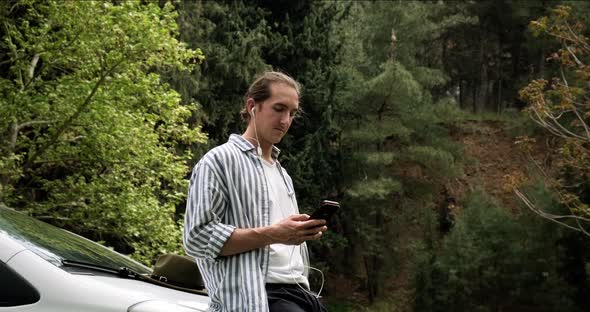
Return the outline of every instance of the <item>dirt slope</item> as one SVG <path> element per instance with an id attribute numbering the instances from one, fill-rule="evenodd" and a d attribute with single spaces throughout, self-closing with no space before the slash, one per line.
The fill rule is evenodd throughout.
<path id="1" fill-rule="evenodd" d="M 527 176 L 530 168 L 535 166 L 528 155 L 515 143 L 515 138 L 509 135 L 505 130 L 504 123 L 499 121 L 468 121 L 453 130 L 451 134 L 456 141 L 462 143 L 467 161 L 464 167 L 464 176 L 449 183 L 448 188 L 450 193 L 457 199 L 461 201 L 469 190 L 482 185 L 487 193 L 497 198 L 503 206 L 515 212 L 519 200 L 510 189 L 505 187 L 509 176 Z M 533 149 L 532 157 L 537 162 L 541 163 L 544 157 L 544 148 L 538 143 Z"/>

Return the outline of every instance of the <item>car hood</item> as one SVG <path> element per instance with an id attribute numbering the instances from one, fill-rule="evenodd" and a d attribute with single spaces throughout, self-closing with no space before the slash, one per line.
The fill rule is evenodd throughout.
<path id="1" fill-rule="evenodd" d="M 193 308 L 205 311 L 209 301 L 209 297 L 184 292 L 144 282 L 113 276 L 83 273 L 70 273 L 49 263 L 30 251 L 26 250 L 13 256 L 6 264 L 19 274 L 41 293 L 41 300 L 30 306 L 30 311 L 59 312 L 71 311 L 76 312 L 84 311 L 89 312 L 120 311 L 136 304 L 147 301 L 161 301 Z"/>
<path id="2" fill-rule="evenodd" d="M 93 285 L 99 289 L 109 288 L 123 296 L 135 298 L 143 298 L 146 300 L 160 300 L 181 305 L 199 309 L 206 310 L 208 306 L 209 300 L 208 296 L 202 295 L 194 294 L 152 284 L 138 280 L 126 279 L 118 277 L 72 273 L 72 274 L 88 285 Z"/>

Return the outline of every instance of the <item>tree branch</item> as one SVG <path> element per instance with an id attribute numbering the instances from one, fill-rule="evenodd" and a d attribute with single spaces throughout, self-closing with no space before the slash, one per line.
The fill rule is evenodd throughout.
<path id="1" fill-rule="evenodd" d="M 22 128 L 36 124 L 47 124 L 55 122 L 56 121 L 40 120 L 35 120 L 31 121 L 25 122 L 19 125 L 17 122 L 13 122 L 12 126 L 11 127 L 11 136 L 10 145 L 11 151 L 13 151 L 16 145 L 17 137 L 18 139 L 18 134 Z"/>
<path id="2" fill-rule="evenodd" d="M 30 126 L 36 124 L 48 124 L 53 123 L 56 121 L 44 120 L 35 120 L 31 121 L 25 122 L 17 126 L 17 131 L 20 131 L 22 128 Z"/>
<path id="3" fill-rule="evenodd" d="M 586 135 L 586 139 L 589 143 L 590 141 L 590 130 L 588 127 L 588 126 L 581 116 L 578 112 L 577 109 L 575 109 L 573 110 L 578 119 L 581 123 L 585 131 Z"/>
<path id="4" fill-rule="evenodd" d="M 533 112 L 535 113 L 536 118 L 532 116 L 531 117 L 534 121 L 542 127 L 546 129 L 553 134 L 562 138 L 567 139 L 568 137 L 555 128 L 550 124 L 545 121 L 545 119 L 540 116 L 540 114 L 537 109 L 533 108 Z"/>
<path id="5" fill-rule="evenodd" d="M 590 45 L 589 45 L 582 39 L 580 39 L 580 36 L 575 33 L 571 28 L 570 24 L 566 22 L 567 23 L 565 23 L 568 29 L 568 30 L 574 39 L 573 41 L 579 45 L 581 45 L 586 51 L 590 52 Z"/>
<path id="6" fill-rule="evenodd" d="M 67 158 L 63 159 L 59 159 L 41 160 L 35 161 L 35 164 L 55 163 L 66 162 L 78 162 L 81 160 L 78 158 Z"/>
<path id="7" fill-rule="evenodd" d="M 30 156 L 22 168 L 26 169 L 30 168 L 37 158 L 41 155 L 51 146 L 56 143 L 62 133 L 80 116 L 83 111 L 90 103 L 96 93 L 100 87 L 104 82 L 106 77 L 113 73 L 116 68 L 126 60 L 122 59 L 111 67 L 107 72 L 100 76 L 100 78 L 84 101 L 78 108 L 75 113 L 68 118 L 57 130 L 51 138 L 47 141 L 37 150 Z"/>
<path id="8" fill-rule="evenodd" d="M 7 37 L 9 42 L 9 46 L 11 47 L 11 51 L 14 55 L 14 59 L 18 59 L 18 52 L 15 46 L 16 46 L 12 41 L 12 39 L 10 35 L 10 30 L 8 26 L 8 24 L 5 20 L 4 25 Z M 19 69 L 17 69 L 18 73 L 18 78 L 17 82 L 20 82 L 20 87 L 21 91 L 24 90 L 24 83 L 22 75 L 22 71 Z"/>
<path id="9" fill-rule="evenodd" d="M 564 45 L 565 47 L 569 53 L 574 59 L 577 65 L 580 66 L 584 66 L 584 64 L 579 60 L 575 54 L 571 49 L 565 42 Z"/>
<path id="10" fill-rule="evenodd" d="M 557 126 L 566 137 L 570 137 L 574 139 L 582 140 L 583 141 L 587 141 L 584 137 L 572 132 L 568 129 L 563 126 L 558 120 L 558 119 L 546 112 L 545 115 L 552 121 L 555 126 Z"/>
<path id="11" fill-rule="evenodd" d="M 28 79 L 29 79 L 28 83 L 33 80 L 34 76 L 34 71 L 37 64 L 39 60 L 40 56 L 38 53 L 34 55 L 34 56 L 29 67 L 28 74 Z"/>
<path id="12" fill-rule="evenodd" d="M 587 218 L 573 214 L 567 215 L 557 215 L 545 212 L 537 208 L 535 204 L 530 201 L 526 196 L 526 195 L 516 188 L 514 188 L 514 191 L 517 196 L 530 210 L 542 217 L 551 221 L 559 224 L 573 230 L 584 233 L 586 235 L 590 236 L 590 233 L 588 233 L 580 222 L 590 222 L 590 218 Z M 551 179 L 542 167 L 529 155 L 529 158 L 532 162 L 542 174 L 542 175 L 548 179 Z M 559 221 L 563 219 L 568 220 L 575 220 L 579 227 L 572 226 L 561 221 Z M 557 189 L 555 189 L 558 196 L 563 199 L 563 195 L 561 191 Z M 572 208 L 567 205 L 569 210 L 572 211 Z"/>
<path id="13" fill-rule="evenodd" d="M 46 216 L 36 216 L 35 219 L 42 220 L 54 220 L 67 221 L 71 221 L 71 218 L 58 216 L 53 216 L 50 215 Z"/>
<path id="14" fill-rule="evenodd" d="M 570 229 L 575 231 L 584 233 L 586 235 L 590 236 L 590 234 L 583 229 L 579 223 L 580 219 L 588 221 L 588 219 L 576 216 L 571 216 L 574 219 L 578 221 L 578 226 L 580 227 L 575 227 L 568 224 L 558 220 L 564 218 L 569 218 L 570 216 L 561 216 L 550 214 L 543 211 L 539 209 L 531 202 L 528 199 L 524 194 L 517 189 L 514 189 L 514 192 L 529 209 L 538 215 L 546 219 L 556 223 Z"/>
<path id="15" fill-rule="evenodd" d="M 573 106 L 573 111 L 584 128 L 586 135 L 587 140 L 590 141 L 590 131 L 586 123 L 583 119 L 578 112 L 577 108 L 574 104 Z M 566 87 L 567 88 L 569 89 L 569 85 L 566 78 L 563 70 L 563 66 L 560 66 L 560 72 L 563 80 Z M 573 100 L 572 98 L 572 102 L 573 104 Z"/>

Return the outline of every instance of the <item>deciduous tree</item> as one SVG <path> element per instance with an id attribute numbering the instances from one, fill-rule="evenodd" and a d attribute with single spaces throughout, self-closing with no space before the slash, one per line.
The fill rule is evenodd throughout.
<path id="1" fill-rule="evenodd" d="M 176 39 L 178 32 L 173 7 L 169 4 L 162 7 L 152 3 L 123 2 L 119 4 L 97 1 L 19 1 L 3 3 L 0 50 L 0 140 L 0 201 L 49 221 L 108 244 L 147 262 L 157 253 L 181 250 L 179 225 L 173 218 L 175 204 L 185 198 L 186 182 L 183 178 L 187 170 L 185 151 L 176 149 L 180 143 L 187 145 L 205 142 L 205 137 L 199 128 L 188 128 L 185 122 L 192 109 L 181 104 L 180 96 L 161 80 L 155 70 L 174 68 L 185 70 L 203 58 L 201 51 L 188 49 Z"/>

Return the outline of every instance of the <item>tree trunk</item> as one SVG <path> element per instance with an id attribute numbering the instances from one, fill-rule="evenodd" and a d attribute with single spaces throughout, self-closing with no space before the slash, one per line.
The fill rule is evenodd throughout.
<path id="1" fill-rule="evenodd" d="M 374 284 L 373 269 L 371 266 L 372 261 L 370 260 L 375 256 L 364 256 L 364 261 L 365 269 L 367 277 L 366 284 L 368 295 L 369 302 L 372 304 L 375 300 L 376 295 L 374 289 Z"/>
<path id="2" fill-rule="evenodd" d="M 477 113 L 477 106 L 476 108 L 478 89 L 477 91 L 476 81 L 472 81 L 472 86 L 471 84 L 472 90 L 472 102 L 471 104 L 473 108 L 473 112 L 476 113 Z"/>
<path id="3" fill-rule="evenodd" d="M 498 107 L 497 111 L 498 113 L 502 113 L 504 111 L 504 107 L 502 97 L 502 83 L 503 83 L 502 79 L 499 79 L 498 81 L 497 94 L 498 95 L 497 98 L 498 105 L 496 106 Z"/>
<path id="4" fill-rule="evenodd" d="M 520 71 L 520 59 L 521 51 L 520 47 L 521 41 L 517 40 L 512 40 L 511 50 L 512 72 L 510 79 L 510 83 L 507 86 L 509 87 L 510 97 L 511 102 L 508 103 L 512 107 L 518 107 L 518 99 L 515 95 L 515 90 L 514 84 L 519 81 Z"/>
<path id="5" fill-rule="evenodd" d="M 485 105 L 481 106 L 483 107 L 483 111 L 495 111 L 495 109 L 494 109 L 496 105 L 494 96 L 495 92 L 495 87 L 496 83 L 494 80 L 490 80 L 488 76 L 486 92 Z"/>
<path id="6" fill-rule="evenodd" d="M 460 79 L 459 82 L 459 105 L 461 109 L 464 109 L 464 95 L 463 80 Z"/>
<path id="7" fill-rule="evenodd" d="M 487 61 L 485 55 L 483 42 L 481 46 L 480 57 L 480 78 L 478 90 L 478 94 L 475 105 L 476 109 L 475 113 L 481 113 L 487 105 L 488 90 L 489 86 L 488 70 L 488 66 Z"/>
<path id="8" fill-rule="evenodd" d="M 545 48 L 543 45 L 541 48 L 541 53 L 539 61 L 539 69 L 538 78 L 544 78 L 545 74 L 545 62 L 546 64 L 545 57 Z"/>

